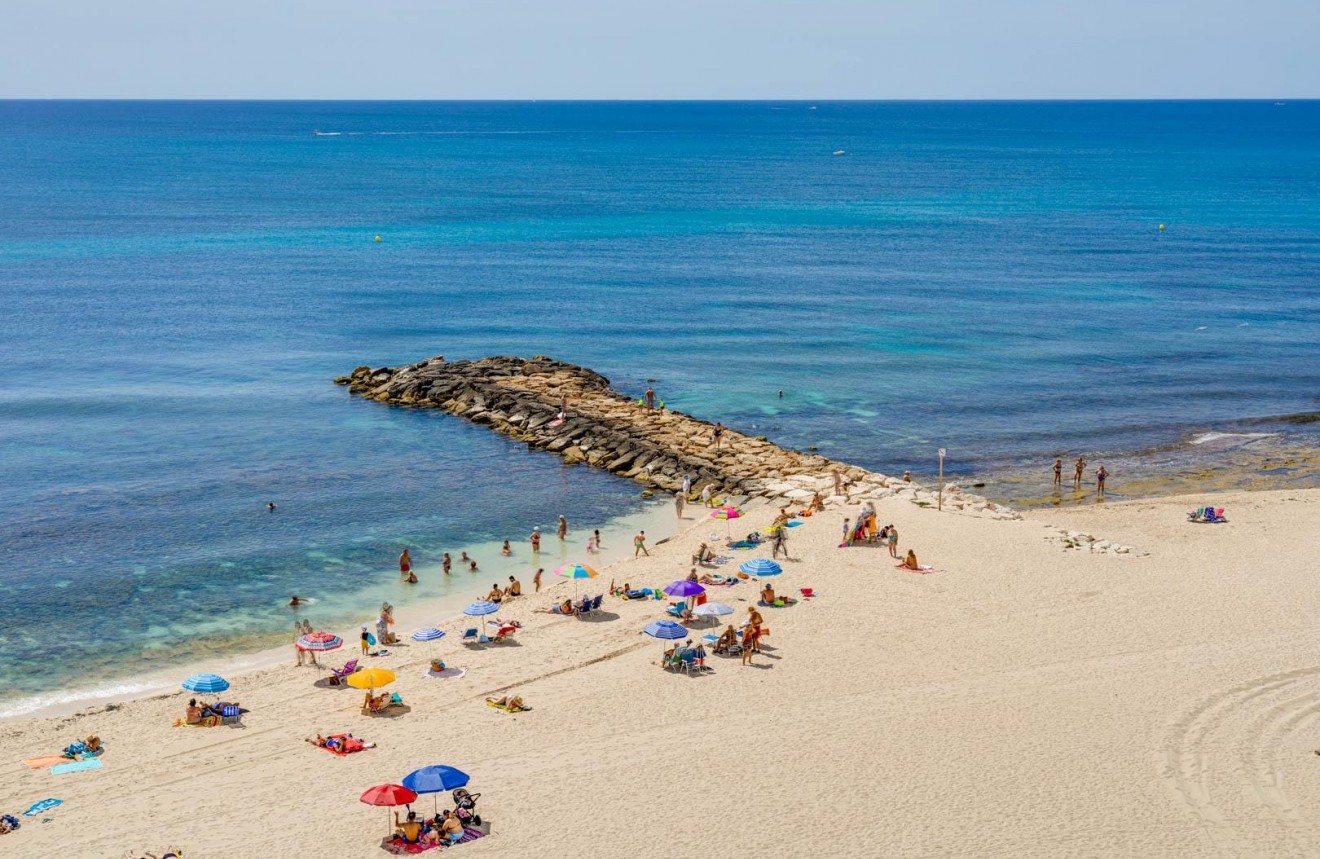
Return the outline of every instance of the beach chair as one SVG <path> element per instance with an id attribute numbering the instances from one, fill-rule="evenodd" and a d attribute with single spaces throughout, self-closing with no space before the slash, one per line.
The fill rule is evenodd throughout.
<path id="1" fill-rule="evenodd" d="M 514 626 L 502 626 L 491 640 L 494 642 L 500 642 L 511 639 L 516 629 Z"/>
<path id="2" fill-rule="evenodd" d="M 228 704 L 221 707 L 221 712 L 220 725 L 241 726 L 242 710 L 236 705 Z"/>
<path id="3" fill-rule="evenodd" d="M 465 630 L 460 640 L 466 645 L 483 644 L 491 640 L 476 627 Z"/>
<path id="4" fill-rule="evenodd" d="M 679 619 L 683 617 L 686 607 L 683 603 L 669 605 L 665 612 L 669 615 Z"/>
<path id="5" fill-rule="evenodd" d="M 343 680 L 356 671 L 360 660 L 355 658 L 347 662 L 341 669 L 333 670 L 331 676 L 333 680 Z"/>
<path id="6" fill-rule="evenodd" d="M 590 611 L 594 613 L 601 611 L 604 596 L 603 592 L 592 599 Z"/>

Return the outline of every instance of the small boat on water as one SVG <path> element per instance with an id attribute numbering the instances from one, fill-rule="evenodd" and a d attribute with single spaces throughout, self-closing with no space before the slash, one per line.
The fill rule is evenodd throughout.
<path id="1" fill-rule="evenodd" d="M 831 153 L 835 156 L 842 156 L 847 154 L 845 150 L 840 149 Z"/>

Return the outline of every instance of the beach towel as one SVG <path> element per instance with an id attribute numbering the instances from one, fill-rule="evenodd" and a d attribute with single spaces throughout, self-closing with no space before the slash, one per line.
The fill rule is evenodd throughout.
<path id="1" fill-rule="evenodd" d="M 785 527 L 791 528 L 799 526 L 805 523 L 795 520 L 790 520 L 789 522 L 785 523 Z M 809 515 L 810 512 L 802 514 L 805 515 Z"/>
<path id="2" fill-rule="evenodd" d="M 62 799 L 48 798 L 32 805 L 27 811 L 23 812 L 23 816 L 32 817 L 42 813 L 63 803 Z"/>
<path id="3" fill-rule="evenodd" d="M 27 767 L 36 769 L 48 767 L 63 763 L 67 763 L 69 759 L 58 755 L 52 756 L 43 756 L 24 760 L 23 762 Z"/>
<path id="4" fill-rule="evenodd" d="M 394 855 L 409 855 L 418 854 L 433 849 L 438 849 L 438 845 L 429 844 L 425 845 L 417 844 L 410 844 L 397 837 L 391 837 L 382 841 L 381 846 L 383 850 Z"/>
<path id="5" fill-rule="evenodd" d="M 487 705 L 504 712 L 511 713 L 529 711 L 533 708 L 525 705 L 519 709 L 512 709 L 505 705 L 498 704 L 492 701 L 486 701 Z"/>
<path id="6" fill-rule="evenodd" d="M 89 758 L 84 760 L 51 766 L 49 771 L 53 774 L 62 774 L 102 768 L 102 764 L 99 758 Z"/>

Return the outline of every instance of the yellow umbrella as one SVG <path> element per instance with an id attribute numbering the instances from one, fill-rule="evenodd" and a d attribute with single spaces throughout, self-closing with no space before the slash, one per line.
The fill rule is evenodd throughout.
<path id="1" fill-rule="evenodd" d="M 387 669 L 373 667 L 361 669 L 348 676 L 347 681 L 348 685 L 358 688 L 371 690 L 385 686 L 395 681 L 396 677 L 395 673 Z"/>

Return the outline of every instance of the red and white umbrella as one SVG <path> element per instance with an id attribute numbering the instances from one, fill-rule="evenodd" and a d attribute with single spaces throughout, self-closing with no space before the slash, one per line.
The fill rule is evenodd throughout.
<path id="1" fill-rule="evenodd" d="M 319 631 L 300 636 L 297 640 L 296 645 L 299 649 L 307 651 L 328 651 L 337 649 L 343 646 L 343 639 L 329 632 Z"/>

